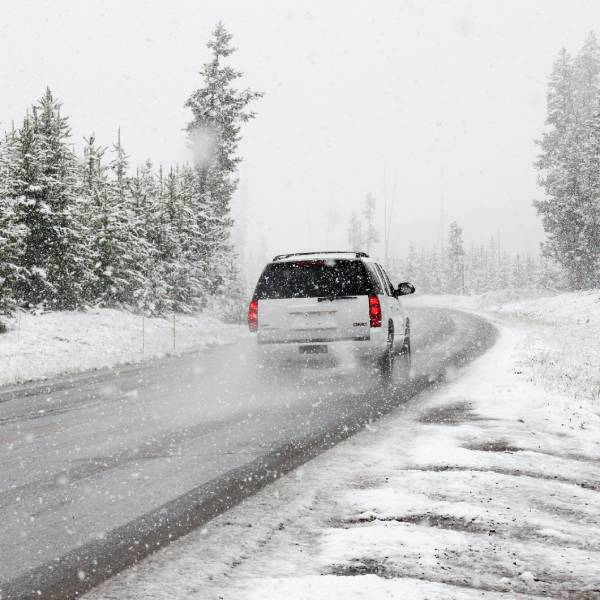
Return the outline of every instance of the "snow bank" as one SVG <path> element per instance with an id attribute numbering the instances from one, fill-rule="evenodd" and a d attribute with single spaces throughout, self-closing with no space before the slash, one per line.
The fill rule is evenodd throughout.
<path id="1" fill-rule="evenodd" d="M 108 309 L 96 309 L 82 312 L 55 312 L 39 315 L 23 313 L 8 322 L 9 330 L 0 335 L 0 385 L 5 385 L 91 369 L 106 368 L 203 348 L 210 345 L 227 343 L 243 335 L 245 331 L 238 325 L 226 325 L 209 315 L 177 316 L 175 322 L 175 346 L 173 339 L 173 319 L 147 318 L 121 311 Z"/>
<path id="2" fill-rule="evenodd" d="M 600 289 L 560 294 L 549 297 L 516 298 L 514 291 L 490 293 L 479 296 L 419 296 L 409 299 L 408 305 L 440 306 L 478 312 L 498 323 L 527 327 L 529 338 L 526 352 L 521 355 L 518 367 L 524 370 L 531 381 L 552 392 L 563 394 L 579 401 L 590 402 L 597 407 L 600 400 Z"/>

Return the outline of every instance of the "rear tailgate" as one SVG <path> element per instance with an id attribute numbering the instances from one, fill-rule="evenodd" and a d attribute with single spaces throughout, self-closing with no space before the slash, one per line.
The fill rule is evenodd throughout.
<path id="1" fill-rule="evenodd" d="M 368 339 L 370 332 L 368 314 L 368 296 L 352 296 L 354 297 L 332 298 L 263 299 L 259 301 L 259 343 L 291 342 L 321 342 L 360 339 Z"/>

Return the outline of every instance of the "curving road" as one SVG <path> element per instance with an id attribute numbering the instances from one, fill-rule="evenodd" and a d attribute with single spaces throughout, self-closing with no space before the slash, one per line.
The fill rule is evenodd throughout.
<path id="1" fill-rule="evenodd" d="M 72 598 L 158 548 L 241 501 L 274 478 L 294 468 L 444 377 L 448 369 L 470 361 L 493 343 L 496 332 L 490 324 L 474 315 L 440 309 L 411 309 L 414 376 L 410 382 L 396 380 L 392 386 L 383 388 L 377 375 L 351 365 L 259 370 L 252 338 L 243 343 L 111 372 L 99 373 L 0 391 L 0 600 L 27 598 Z"/>

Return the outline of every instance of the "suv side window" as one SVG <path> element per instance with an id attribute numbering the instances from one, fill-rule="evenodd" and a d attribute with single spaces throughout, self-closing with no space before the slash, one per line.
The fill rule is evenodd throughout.
<path id="1" fill-rule="evenodd" d="M 392 296 L 392 287 L 386 274 L 381 265 L 377 264 L 375 264 L 375 268 L 376 268 L 384 285 L 384 287 L 385 291 L 388 296 Z"/>
<path id="2" fill-rule="evenodd" d="M 383 274 L 385 280 L 390 290 L 390 295 L 394 296 L 394 287 L 387 273 L 383 267 L 381 267 L 381 270 Z"/>
<path id="3" fill-rule="evenodd" d="M 376 268 L 374 264 L 365 262 L 364 264 L 368 271 L 370 275 L 370 280 L 371 278 L 374 293 L 379 294 L 384 293 L 384 289 L 382 280 L 381 280 Z"/>

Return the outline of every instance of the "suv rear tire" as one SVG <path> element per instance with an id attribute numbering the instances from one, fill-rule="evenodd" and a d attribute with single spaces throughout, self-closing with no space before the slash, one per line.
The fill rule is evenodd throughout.
<path id="1" fill-rule="evenodd" d="M 404 380 L 408 380 L 410 377 L 411 363 L 411 354 L 410 331 L 410 322 L 408 318 L 406 320 L 404 342 L 400 351 L 401 361 L 401 378 Z"/>
<path id="2" fill-rule="evenodd" d="M 394 332 L 393 323 L 390 322 L 388 326 L 388 331 L 387 346 L 383 356 L 380 358 L 380 369 L 381 375 L 384 380 L 389 380 L 392 376 L 394 368 L 395 357 L 394 346 Z"/>

